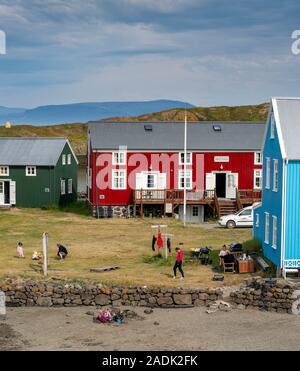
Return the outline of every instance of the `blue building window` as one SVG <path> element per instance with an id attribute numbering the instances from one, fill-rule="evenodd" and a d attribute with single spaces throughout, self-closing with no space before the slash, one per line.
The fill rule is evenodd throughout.
<path id="1" fill-rule="evenodd" d="M 272 248 L 276 249 L 277 247 L 277 218 L 276 216 L 272 216 L 273 231 L 272 234 Z"/>
<path id="2" fill-rule="evenodd" d="M 259 213 L 256 213 L 256 220 L 255 224 L 256 228 L 259 228 Z"/>
<path id="3" fill-rule="evenodd" d="M 269 213 L 266 212 L 265 215 L 265 243 L 268 244 L 269 244 L 269 231 L 270 227 L 269 229 L 270 223 L 270 217 Z"/>
<path id="4" fill-rule="evenodd" d="M 273 191 L 276 192 L 278 191 L 278 160 L 272 160 L 274 161 L 273 166 Z"/>
<path id="5" fill-rule="evenodd" d="M 266 158 L 266 189 L 270 189 L 270 161 L 271 163 L 270 159 L 271 158 Z"/>
<path id="6" fill-rule="evenodd" d="M 275 135 L 275 124 L 274 113 L 272 113 L 271 116 L 271 122 L 270 135 L 270 139 L 274 139 Z"/>

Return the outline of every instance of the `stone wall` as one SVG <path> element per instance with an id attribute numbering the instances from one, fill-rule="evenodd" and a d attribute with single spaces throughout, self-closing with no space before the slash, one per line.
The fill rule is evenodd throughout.
<path id="1" fill-rule="evenodd" d="M 133 207 L 131 206 L 98 206 L 98 210 L 97 211 L 97 206 L 91 205 L 90 204 L 88 205 L 92 215 L 95 217 L 104 218 L 120 217 L 124 218 L 128 218 L 133 216 Z"/>
<path id="2" fill-rule="evenodd" d="M 4 291 L 6 298 L 6 306 L 64 306 L 69 307 L 85 305 L 86 306 L 105 306 L 110 305 L 117 306 L 121 305 L 136 306 L 165 307 L 200 306 L 209 306 L 216 300 L 222 300 L 222 291 L 219 289 L 205 289 L 161 288 L 139 287 L 111 287 L 90 284 L 82 285 L 69 283 L 47 282 L 42 282 L 29 280 L 25 281 L 17 281 L 7 280 L 2 284 L 0 284 L 0 290 Z"/>
<path id="3" fill-rule="evenodd" d="M 230 296 L 231 301 L 237 305 L 240 309 L 259 309 L 273 312 L 286 313 L 300 314 L 300 284 L 293 284 L 283 280 L 279 281 L 266 280 L 259 278 L 254 278 L 246 281 L 239 290 L 231 293 Z"/>

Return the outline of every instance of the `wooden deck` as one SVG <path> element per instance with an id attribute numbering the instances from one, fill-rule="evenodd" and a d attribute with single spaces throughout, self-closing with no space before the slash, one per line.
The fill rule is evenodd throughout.
<path id="1" fill-rule="evenodd" d="M 143 215 L 143 205 L 164 205 L 164 214 L 171 213 L 174 215 L 174 211 L 178 206 L 183 204 L 184 200 L 184 190 L 173 190 L 169 189 L 165 190 L 145 190 L 141 189 L 139 190 L 134 190 L 133 194 L 134 214 L 136 215 L 137 206 L 139 206 L 141 215 Z M 215 215 L 219 216 L 219 208 L 216 190 L 187 190 L 186 199 L 187 197 L 187 205 L 209 205 L 213 210 Z M 230 201 L 236 202 L 237 211 L 245 206 L 261 201 L 261 190 L 237 190 L 236 195 L 236 199 Z M 167 205 L 169 211 L 167 211 Z"/>

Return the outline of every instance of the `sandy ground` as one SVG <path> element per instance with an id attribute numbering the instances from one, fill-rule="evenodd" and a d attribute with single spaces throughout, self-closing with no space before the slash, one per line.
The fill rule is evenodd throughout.
<path id="1" fill-rule="evenodd" d="M 135 312 L 143 318 L 137 319 L 130 319 L 121 325 L 103 324 L 93 323 L 93 316 L 85 314 L 89 310 L 97 312 L 94 308 L 77 308 L 8 308 L 6 319 L 0 319 L 0 350 L 92 350 L 99 351 L 134 350 L 172 350 L 176 351 L 189 350 L 296 350 L 300 351 L 300 317 L 291 315 L 248 310 L 234 310 L 230 312 L 219 312 L 212 314 L 205 314 L 205 308 L 177 309 L 156 309 L 150 314 L 145 314 L 143 308 L 134 308 Z"/>

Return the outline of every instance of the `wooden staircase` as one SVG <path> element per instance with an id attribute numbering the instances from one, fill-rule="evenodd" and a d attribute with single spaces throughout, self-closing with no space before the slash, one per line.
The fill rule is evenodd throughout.
<path id="1" fill-rule="evenodd" d="M 237 203 L 236 200 L 218 199 L 219 210 L 218 215 L 219 213 L 218 217 L 221 217 L 227 215 L 232 214 L 238 211 Z"/>

